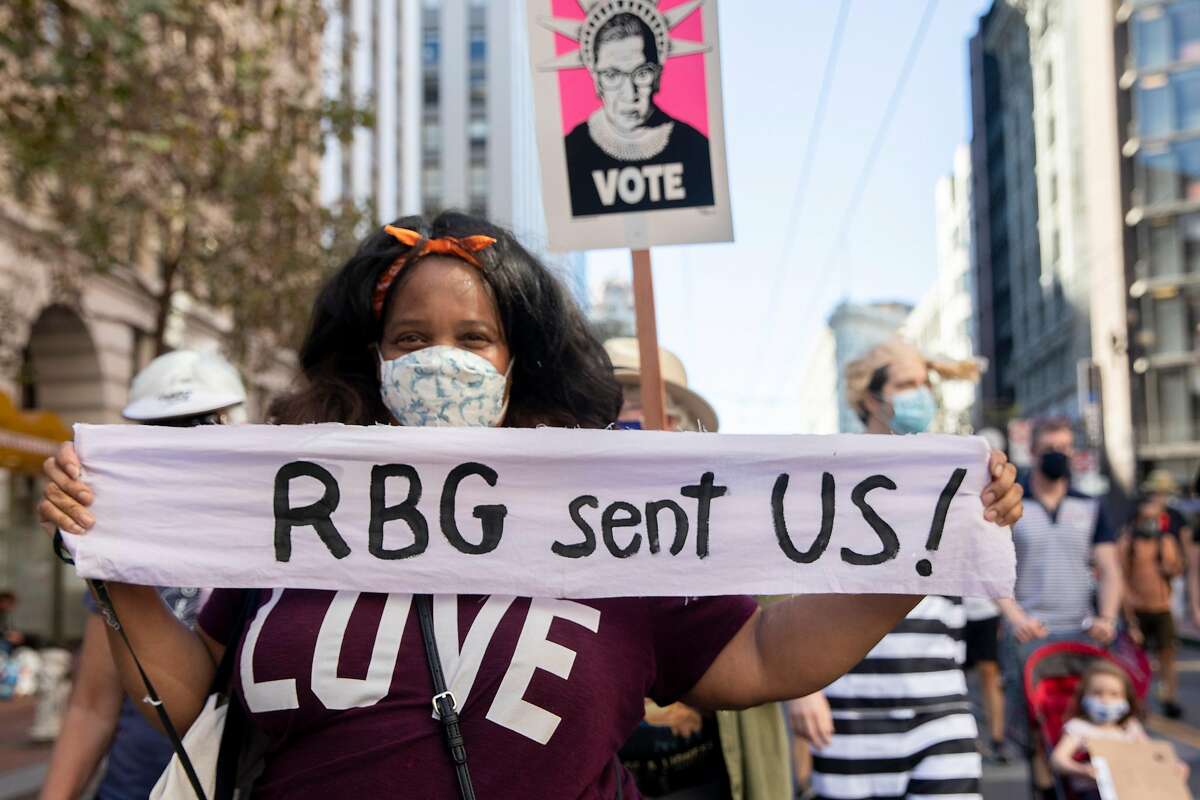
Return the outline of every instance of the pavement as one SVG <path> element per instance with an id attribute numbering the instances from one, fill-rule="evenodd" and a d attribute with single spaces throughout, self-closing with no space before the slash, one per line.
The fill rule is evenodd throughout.
<path id="1" fill-rule="evenodd" d="M 0 800 L 34 800 L 45 776 L 51 745 L 31 742 L 27 735 L 34 716 L 35 701 L 30 697 L 0 702 Z M 1191 767 L 1190 786 L 1193 795 L 1200 799 L 1200 635 L 1187 635 L 1180 652 L 1180 702 L 1185 710 L 1185 718 L 1180 721 L 1168 720 L 1157 714 L 1150 714 L 1146 726 L 1152 735 L 1172 742 L 1178 753 Z M 1006 765 L 986 765 L 984 773 L 984 800 L 1030 800 L 1028 765 L 1018 758 Z"/>
<path id="2" fill-rule="evenodd" d="M 33 720 L 36 701 L 32 698 L 18 698 L 0 702 L 0 800 L 24 800 L 34 798 L 44 779 L 52 744 L 33 743 L 29 740 L 28 733 Z"/>

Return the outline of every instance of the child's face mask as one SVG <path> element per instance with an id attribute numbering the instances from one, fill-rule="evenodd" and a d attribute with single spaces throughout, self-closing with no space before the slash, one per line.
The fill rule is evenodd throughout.
<path id="1" fill-rule="evenodd" d="M 1106 701 L 1094 696 L 1087 695 L 1083 697 L 1082 702 L 1083 712 L 1094 722 L 1100 724 L 1118 723 L 1130 710 L 1129 703 L 1125 700 Z"/>

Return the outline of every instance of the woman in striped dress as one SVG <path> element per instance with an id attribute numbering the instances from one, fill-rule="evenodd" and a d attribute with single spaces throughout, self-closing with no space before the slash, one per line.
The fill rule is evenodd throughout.
<path id="1" fill-rule="evenodd" d="M 963 669 L 965 615 L 960 598 L 927 597 L 852 670 L 819 693 L 793 701 L 790 710 L 794 731 L 813 746 L 812 790 L 816 797 L 830 800 L 930 799 L 980 800 L 981 759 L 976 746 L 977 726 L 968 703 Z M 928 359 L 911 345 L 897 338 L 878 346 L 846 367 L 847 400 L 862 420 L 868 433 L 916 433 L 928 429 L 937 412 L 929 374 L 945 379 L 978 379 L 975 362 L 941 362 Z"/>

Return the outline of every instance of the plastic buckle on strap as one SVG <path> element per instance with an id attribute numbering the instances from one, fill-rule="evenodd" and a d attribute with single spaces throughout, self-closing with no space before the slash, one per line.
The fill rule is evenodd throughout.
<path id="1" fill-rule="evenodd" d="M 442 713 L 438 702 L 447 698 L 449 702 L 449 709 L 451 712 L 456 711 L 457 707 L 456 699 L 450 689 L 435 695 L 432 699 L 432 705 L 434 713 L 441 719 Z"/>

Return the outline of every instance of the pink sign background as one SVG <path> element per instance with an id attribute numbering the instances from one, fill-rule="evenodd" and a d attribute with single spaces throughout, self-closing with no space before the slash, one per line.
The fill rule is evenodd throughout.
<path id="1" fill-rule="evenodd" d="M 701 53 L 668 59 L 661 80 L 661 88 L 654 101 L 665 113 L 692 126 L 705 136 L 709 135 L 707 98 L 704 62 L 705 54 Z M 584 68 L 560 71 L 558 76 L 563 130 L 565 136 L 601 105 L 589 72 Z M 671 38 L 698 42 L 703 41 L 702 10 L 698 9 L 671 31 Z M 585 15 L 576 0 L 550 0 L 554 17 L 583 20 Z M 555 54 L 560 55 L 578 48 L 578 44 L 559 34 L 555 34 Z M 660 0 L 659 9 L 665 11 L 689 0 Z"/>

